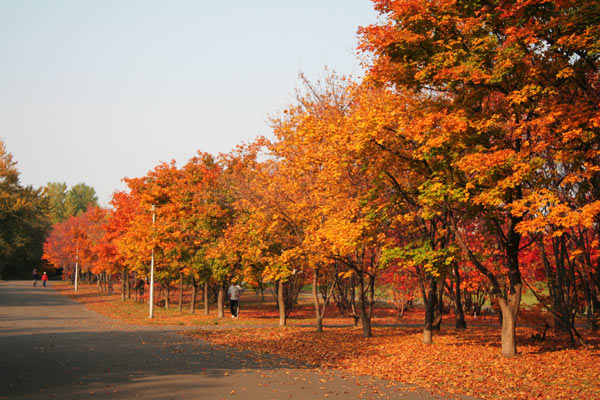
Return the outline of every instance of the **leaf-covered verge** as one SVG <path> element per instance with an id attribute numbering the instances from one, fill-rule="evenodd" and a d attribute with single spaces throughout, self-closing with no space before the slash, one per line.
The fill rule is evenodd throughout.
<path id="1" fill-rule="evenodd" d="M 500 356 L 498 349 L 499 337 L 498 328 L 478 327 L 464 331 L 446 328 L 437 336 L 434 345 L 426 345 L 421 342 L 421 330 L 416 328 L 375 328 L 373 338 L 362 338 L 360 330 L 349 328 L 330 329 L 320 334 L 308 328 L 289 327 L 222 331 L 196 331 L 193 335 L 217 344 L 270 353 L 305 361 L 316 365 L 408 383 L 442 393 L 464 394 L 486 399 L 556 399 L 599 398 L 600 394 L 598 365 L 600 361 L 598 346 L 588 349 L 570 349 L 563 347 L 563 340 L 552 338 L 540 343 L 531 341 L 529 329 L 520 329 L 518 333 L 520 341 L 519 356 L 508 360 Z"/>
<path id="2" fill-rule="evenodd" d="M 196 310 L 195 314 L 190 314 L 188 308 L 190 304 L 186 304 L 184 310 L 180 313 L 176 304 L 168 309 L 161 307 L 155 307 L 153 319 L 148 318 L 148 304 L 134 301 L 133 299 L 125 301 L 120 300 L 120 293 L 115 293 L 111 295 L 98 291 L 94 285 L 80 285 L 77 293 L 73 291 L 73 287 L 64 282 L 52 282 L 52 287 L 59 293 L 84 304 L 89 308 L 101 314 L 128 324 L 149 325 L 187 326 L 212 325 L 248 325 L 275 326 L 278 322 L 274 319 L 277 311 L 265 312 L 254 311 L 243 309 L 244 318 L 235 321 L 230 318 L 218 318 L 215 306 L 211 305 L 210 315 L 204 315 L 202 310 Z M 245 303 L 241 306 L 246 308 Z"/>
<path id="3" fill-rule="evenodd" d="M 202 326 L 211 325 L 269 327 L 275 327 L 278 323 L 278 311 L 274 302 L 266 295 L 267 301 L 259 301 L 253 294 L 243 295 L 241 303 L 240 318 L 234 320 L 229 317 L 229 309 L 226 310 L 226 318 L 218 318 L 215 304 L 210 304 L 210 315 L 204 315 L 203 309 L 196 309 L 194 314 L 189 314 L 189 293 L 186 293 L 183 310 L 179 313 L 177 304 L 172 302 L 169 310 L 162 307 L 154 307 L 155 316 L 152 320 L 148 318 L 147 292 L 144 297 L 145 303 L 137 302 L 132 299 L 127 301 L 120 300 L 120 293 L 107 294 L 98 290 L 95 286 L 84 284 L 79 286 L 78 292 L 73 292 L 73 287 L 65 282 L 52 282 L 53 288 L 61 294 L 85 304 L 89 308 L 114 319 L 131 324 L 169 325 L 174 326 Z M 423 317 L 421 312 L 406 312 L 401 321 L 394 317 L 393 309 L 377 309 L 374 315 L 374 322 L 381 325 L 396 324 L 400 323 L 404 324 L 421 325 Z M 314 306 L 307 302 L 295 307 L 287 322 L 292 326 L 314 325 Z M 331 306 L 327 313 L 326 325 L 354 325 L 354 318 L 338 315 Z M 491 323 L 489 319 L 482 323 Z"/>
<path id="4" fill-rule="evenodd" d="M 487 319 L 488 325 L 472 325 L 468 330 L 458 330 L 443 325 L 432 346 L 422 344 L 422 329 L 410 327 L 379 327 L 374 329 L 374 338 L 363 338 L 360 329 L 348 327 L 330 328 L 321 333 L 314 332 L 314 328 L 298 326 L 274 327 L 276 314 L 271 305 L 247 303 L 245 316 L 237 320 L 212 316 L 181 314 L 175 309 L 158 309 L 156 319 L 147 319 L 147 305 L 119 300 L 117 295 L 111 296 L 97 292 L 93 286 L 83 286 L 78 293 L 73 293 L 71 287 L 61 283 L 53 286 L 57 291 L 85 304 L 95 311 L 127 323 L 144 324 L 199 326 L 227 325 L 232 328 L 245 326 L 245 329 L 193 330 L 186 333 L 219 345 L 278 355 L 323 367 L 339 369 L 357 374 L 368 375 L 415 385 L 440 393 L 463 394 L 485 399 L 551 399 L 600 398 L 600 335 L 586 334 L 588 347 L 569 348 L 567 337 L 548 333 L 544 341 L 534 340 L 535 329 L 523 326 L 517 329 L 520 344 L 518 357 L 507 359 L 500 356 L 498 349 L 500 338 L 496 319 Z M 349 319 L 333 318 L 327 324 L 336 325 L 346 324 Z M 307 324 L 311 320 L 301 314 L 293 322 Z M 409 320 L 403 319 L 395 322 L 415 322 L 424 316 L 413 315 Z M 382 318 L 380 324 L 392 321 Z"/>

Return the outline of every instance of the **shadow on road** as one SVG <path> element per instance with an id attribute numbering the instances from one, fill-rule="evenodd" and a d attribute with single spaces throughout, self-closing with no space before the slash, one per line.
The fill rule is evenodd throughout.
<path id="1" fill-rule="evenodd" d="M 391 398 L 401 395 L 403 399 L 427 399 L 438 398 L 424 391 L 368 377 L 357 377 L 333 370 L 318 371 L 300 363 L 276 357 L 216 346 L 189 336 L 178 334 L 178 330 L 159 327 L 125 325 L 98 314 L 48 288 L 31 287 L 29 282 L 0 282 L 0 399 L 136 399 L 201 399 L 307 399 L 319 397 L 378 399 L 384 396 Z"/>
<path id="2" fill-rule="evenodd" d="M 1 305 L 3 307 L 8 307 L 55 306 L 62 306 L 74 304 L 74 301 L 66 297 L 52 295 L 56 292 L 50 287 L 43 287 L 40 283 L 37 287 L 21 285 L 18 287 L 10 287 L 3 283 L 0 287 L 0 291 L 3 299 Z"/>
<path id="3" fill-rule="evenodd" d="M 109 331 L 105 332 L 67 331 L 58 329 L 37 328 L 25 334 L 24 329 L 0 329 L 0 348 L 3 354 L 3 361 L 0 365 L 0 394 L 5 396 L 34 395 L 50 392 L 62 398 L 66 395 L 75 397 L 99 390 L 108 394 L 115 390 L 128 393 L 134 397 L 148 391 L 158 391 L 162 393 L 175 393 L 192 387 L 196 390 L 208 384 L 214 388 L 220 385 L 217 381 L 225 379 L 224 386 L 232 385 L 229 377 L 239 371 L 252 370 L 270 371 L 293 364 L 286 361 L 254 355 L 238 351 L 218 348 L 171 332 L 134 331 Z"/>

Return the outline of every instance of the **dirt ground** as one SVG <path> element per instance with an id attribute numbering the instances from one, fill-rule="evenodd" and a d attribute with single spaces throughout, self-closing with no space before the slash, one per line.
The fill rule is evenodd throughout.
<path id="1" fill-rule="evenodd" d="M 283 359 L 223 348 L 194 338 L 178 334 L 174 328 L 127 325 L 109 319 L 57 293 L 51 287 L 33 286 L 30 281 L 0 282 L 0 399 L 136 399 L 303 399 L 326 398 L 351 399 L 440 399 L 416 388 L 367 377 L 357 377 L 338 371 L 318 369 Z"/>

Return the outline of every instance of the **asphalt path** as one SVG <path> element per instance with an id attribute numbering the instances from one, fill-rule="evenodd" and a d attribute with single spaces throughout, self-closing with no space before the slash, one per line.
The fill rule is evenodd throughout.
<path id="1" fill-rule="evenodd" d="M 170 328 L 126 325 L 109 319 L 54 291 L 51 287 L 33 286 L 30 281 L 0 282 L 0 399 L 245 399 L 303 399 L 326 398 L 349 399 L 439 399 L 443 398 L 411 387 L 367 377 L 359 377 L 333 370 L 321 370 L 289 360 L 221 347 L 181 334 Z"/>

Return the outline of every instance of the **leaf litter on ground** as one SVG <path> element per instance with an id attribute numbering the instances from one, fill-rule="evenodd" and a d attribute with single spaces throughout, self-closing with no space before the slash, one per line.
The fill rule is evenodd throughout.
<path id="1" fill-rule="evenodd" d="M 330 368 L 365 376 L 370 376 L 417 386 L 439 394 L 469 395 L 484 399 L 549 399 L 600 398 L 600 334 L 586 332 L 587 347 L 570 347 L 566 335 L 550 333 L 544 341 L 534 340 L 535 329 L 528 327 L 517 328 L 518 356 L 506 359 L 500 355 L 500 330 L 497 323 L 477 325 L 465 330 L 443 326 L 441 332 L 434 335 L 434 343 L 430 345 L 422 344 L 422 328 L 402 326 L 374 327 L 372 338 L 363 338 L 361 329 L 354 327 L 334 327 L 318 333 L 314 328 L 299 326 L 275 327 L 277 320 L 267 320 L 257 309 L 244 319 L 233 320 L 224 318 L 220 321 L 214 316 L 192 315 L 171 310 L 159 309 L 154 320 L 146 318 L 147 306 L 133 301 L 121 301 L 117 295 L 109 296 L 84 285 L 77 294 L 68 285 L 56 285 L 56 290 L 83 303 L 97 312 L 129 324 L 182 325 L 193 328 L 184 333 L 218 345 L 251 351 L 257 354 L 274 355 L 321 368 Z M 205 325 L 213 325 L 216 321 L 232 329 L 196 329 Z M 332 325 L 348 324 L 349 319 L 337 319 Z M 390 324 L 391 318 L 381 318 L 382 324 Z M 418 315 L 413 315 L 410 324 L 418 320 Z"/>

